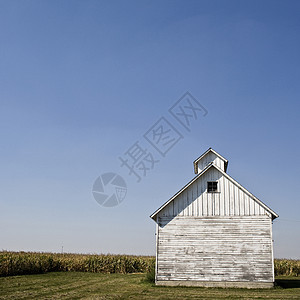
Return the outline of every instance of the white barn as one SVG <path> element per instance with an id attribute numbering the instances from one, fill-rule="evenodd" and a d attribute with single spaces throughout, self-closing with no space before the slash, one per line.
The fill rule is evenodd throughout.
<path id="1" fill-rule="evenodd" d="M 272 228 L 272 222 L 278 215 L 226 173 L 228 161 L 214 150 L 210 148 L 194 162 L 195 177 L 156 211 L 150 216 L 156 223 L 156 285 L 210 286 L 231 287 L 261 288 L 274 287 L 274 274 Z"/>

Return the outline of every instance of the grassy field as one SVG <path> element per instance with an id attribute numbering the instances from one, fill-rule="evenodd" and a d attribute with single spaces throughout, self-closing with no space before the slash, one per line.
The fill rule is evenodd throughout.
<path id="1" fill-rule="evenodd" d="M 148 278 L 153 277 L 155 258 L 148 256 L 112 255 L 57 254 L 51 253 L 15 252 L 1 251 L 0 256 L 0 299 L 180 299 L 300 299 L 300 260 L 275 259 L 276 288 L 269 290 L 226 289 L 214 288 L 157 287 L 145 280 L 148 273 Z"/>
<path id="2" fill-rule="evenodd" d="M 277 287 L 273 289 L 254 290 L 240 289 L 235 289 L 180 287 L 155 287 L 153 284 L 145 282 L 145 274 L 106 274 L 79 272 L 50 272 L 52 273 L 33 275 L 11 276 L 0 278 L 0 299 L 300 299 L 300 277 L 281 277 L 277 278 Z"/>

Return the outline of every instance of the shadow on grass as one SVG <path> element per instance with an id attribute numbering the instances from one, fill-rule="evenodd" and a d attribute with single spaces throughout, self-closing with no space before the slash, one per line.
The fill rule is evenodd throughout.
<path id="1" fill-rule="evenodd" d="M 276 279 L 276 285 L 280 287 L 285 289 L 290 288 L 300 288 L 300 278 L 298 279 Z"/>

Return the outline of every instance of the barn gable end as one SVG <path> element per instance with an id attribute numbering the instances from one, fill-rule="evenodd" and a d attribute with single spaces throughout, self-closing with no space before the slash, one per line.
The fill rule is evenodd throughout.
<path id="1" fill-rule="evenodd" d="M 272 229 L 272 222 L 278 215 L 226 173 L 227 162 L 213 150 L 209 148 L 196 162 L 198 175 L 194 178 L 155 212 L 150 216 L 157 222 L 156 261 L 156 285 L 188 285 L 234 287 L 273 287 L 274 277 Z M 216 183 L 217 190 L 208 192 L 208 182 Z M 223 161 L 223 166 L 215 163 L 219 160 Z"/>
<path id="2" fill-rule="evenodd" d="M 151 216 L 155 221 L 157 217 L 170 216 L 174 217 L 178 215 L 183 216 L 236 216 L 267 215 L 273 219 L 279 216 L 226 173 L 224 172 L 213 163 L 210 163 L 207 167 L 182 189 L 176 194 Z M 214 181 L 218 182 L 218 192 L 214 193 L 207 193 L 207 181 Z"/>
<path id="3" fill-rule="evenodd" d="M 219 168 L 212 164 L 205 172 L 184 190 L 176 196 L 160 211 L 156 215 L 158 218 L 163 217 L 188 216 L 200 217 L 209 216 L 252 216 L 267 215 L 272 218 L 272 214 L 270 211 L 261 201 L 257 201 L 255 197 L 241 186 L 237 184 L 237 182 L 228 176 L 224 176 Z M 218 184 L 218 193 L 207 193 L 207 181 L 216 181 Z"/>

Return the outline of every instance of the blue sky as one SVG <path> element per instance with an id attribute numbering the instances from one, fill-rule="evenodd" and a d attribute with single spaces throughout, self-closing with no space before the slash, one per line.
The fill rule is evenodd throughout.
<path id="1" fill-rule="evenodd" d="M 148 216 L 194 176 L 192 162 L 210 146 L 229 160 L 228 173 L 281 216 L 274 223 L 275 257 L 299 258 L 300 236 L 300 201 L 298 192 L 300 161 L 299 121 L 300 101 L 300 35 L 300 1 L 30 1 L 0 1 L 0 130 L 1 142 L 0 155 L 0 249 L 60 252 L 62 245 L 67 252 L 155 254 L 155 224 Z M 126 168 L 121 168 L 119 159 L 136 140 L 152 151 L 151 146 L 146 144 L 143 135 L 161 116 L 170 117 L 168 110 L 187 90 L 208 110 L 208 114 L 193 122 L 190 133 L 177 126 L 184 136 L 139 184 Z M 126 197 L 120 205 L 110 208 L 101 207 L 92 196 L 92 187 L 96 178 L 107 171 L 120 174 L 126 182 L 128 189 Z"/>

